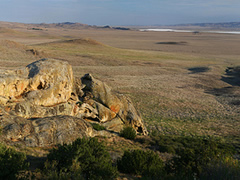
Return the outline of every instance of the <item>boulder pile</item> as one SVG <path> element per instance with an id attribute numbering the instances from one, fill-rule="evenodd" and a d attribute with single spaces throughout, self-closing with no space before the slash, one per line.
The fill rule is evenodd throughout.
<path id="1" fill-rule="evenodd" d="M 139 133 L 146 135 L 147 131 L 143 123 L 142 119 L 129 98 L 121 94 L 113 92 L 110 87 L 103 82 L 94 78 L 91 74 L 87 74 L 80 78 L 73 76 L 72 67 L 67 62 L 53 59 L 43 59 L 32 63 L 23 68 L 12 70 L 0 70 L 0 127 L 2 130 L 2 139 L 9 143 L 21 143 L 27 146 L 48 146 L 60 143 L 66 143 L 71 142 L 77 138 L 85 136 L 94 136 L 99 135 L 99 132 L 95 131 L 89 122 L 99 123 L 106 128 L 107 133 L 113 132 L 117 133 L 122 129 L 124 125 L 130 125 Z"/>

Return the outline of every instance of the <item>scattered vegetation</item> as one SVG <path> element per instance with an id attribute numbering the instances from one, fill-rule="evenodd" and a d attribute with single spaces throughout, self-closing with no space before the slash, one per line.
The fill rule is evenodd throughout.
<path id="1" fill-rule="evenodd" d="M 74 28 L 73 32 L 69 29 L 62 31 L 46 31 L 46 35 L 36 35 L 37 31 L 24 33 L 7 29 L 0 30 L 4 32 L 3 39 L 10 38 L 14 41 L 1 41 L 0 46 L 2 67 L 13 67 L 25 65 L 40 58 L 32 53 L 27 53 L 26 49 L 42 50 L 46 53 L 45 57 L 67 60 L 73 65 L 74 73 L 80 76 L 89 72 L 111 84 L 113 89 L 129 95 L 140 110 L 149 130 L 155 130 L 164 134 L 151 136 L 151 144 L 147 146 L 135 144 L 131 146 L 132 141 L 125 144 L 118 144 L 114 140 L 112 143 L 116 151 L 122 151 L 126 149 L 137 148 L 144 149 L 144 153 L 131 151 L 126 151 L 136 163 L 137 154 L 152 154 L 144 157 L 160 158 L 153 152 L 145 151 L 148 147 L 165 154 L 170 154 L 171 158 L 159 164 L 159 176 L 163 179 L 239 179 L 240 165 L 239 160 L 232 158 L 232 148 L 218 140 L 206 137 L 202 138 L 192 136 L 206 136 L 228 137 L 230 142 L 235 142 L 235 147 L 239 149 L 239 99 L 239 52 L 238 47 L 239 37 L 232 35 L 222 36 L 216 41 L 216 35 L 201 34 L 201 39 L 179 34 L 173 37 L 151 32 L 148 37 L 142 36 L 142 32 L 132 31 L 121 33 L 121 31 L 105 31 L 81 30 L 82 34 Z M 108 179 L 115 177 L 116 171 L 103 145 L 99 145 L 97 140 L 84 139 L 69 145 L 62 145 L 53 149 L 49 155 L 44 168 L 40 170 L 43 179 L 67 179 L 104 178 Z M 1 179 L 15 178 L 18 171 L 24 169 L 21 164 L 25 164 L 25 155 L 23 154 L 17 156 L 18 152 L 1 145 L 0 154 Z M 147 179 L 155 179 L 154 170 L 146 170 L 146 166 L 139 165 L 135 174 L 139 174 Z M 107 46 L 90 39 L 79 39 L 83 36 L 92 38 L 115 47 Z M 149 166 L 153 166 L 156 160 L 149 161 Z M 74 37 L 78 40 L 65 41 Z M 30 47 L 23 44 L 35 44 Z M 123 161 L 125 154 L 118 161 Z M 101 174 L 112 174 L 107 177 Z M 122 46 L 124 49 L 113 48 Z M 216 92 L 209 95 L 209 91 Z M 158 38 L 161 42 L 155 43 Z M 11 177 L 7 177 L 11 171 Z M 18 43 L 14 42 L 17 37 Z M 227 68 L 230 63 L 231 67 Z"/>
<path id="2" fill-rule="evenodd" d="M 153 180 L 161 178 L 166 180 L 173 179 L 214 179 L 212 180 L 230 179 L 237 180 L 240 174 L 240 161 L 234 158 L 235 151 L 232 147 L 223 143 L 218 140 L 210 138 L 204 138 L 154 135 L 156 136 L 151 136 L 150 145 L 148 141 L 145 148 L 129 150 L 124 150 L 124 154 L 116 160 L 116 164 L 113 163 L 109 153 L 106 149 L 106 146 L 96 138 L 88 138 L 78 139 L 70 144 L 59 145 L 55 148 L 51 149 L 43 166 L 43 168 L 32 171 L 27 171 L 26 155 L 18 152 L 1 144 L 0 148 L 0 179 L 14 179 L 18 178 L 25 179 L 91 179 L 115 179 L 118 175 L 118 171 L 127 174 L 138 177 L 142 179 Z M 162 159 L 163 152 L 170 153 L 167 158 Z M 155 148 L 155 152 L 151 149 Z"/>
<path id="3" fill-rule="evenodd" d="M 49 170 L 48 166 L 52 167 L 53 171 L 50 171 L 54 173 L 56 172 L 67 176 L 69 172 L 70 174 L 75 175 L 81 176 L 80 175 L 86 179 L 113 179 L 117 174 L 117 168 L 112 165 L 112 161 L 110 155 L 106 150 L 104 145 L 100 141 L 99 143 L 97 138 L 91 138 L 87 139 L 83 138 L 84 139 L 78 139 L 70 144 L 59 145 L 57 148 L 53 148 L 50 152 L 47 158 L 47 164 L 45 164 L 45 169 Z"/>
<path id="4" fill-rule="evenodd" d="M 29 165 L 26 161 L 26 156 L 24 153 L 18 152 L 14 149 L 13 148 L 9 148 L 2 144 L 0 144 L 0 179 L 16 179 L 17 176 L 19 171 L 27 169 L 28 165 Z"/>
<path id="5" fill-rule="evenodd" d="M 31 30 L 42 30 L 44 29 L 38 28 L 31 28 Z"/>
<path id="6" fill-rule="evenodd" d="M 137 134 L 136 135 L 136 131 L 133 127 L 129 126 L 125 126 L 122 130 L 121 129 L 120 136 L 125 138 L 128 139 L 132 140 L 135 139 Z"/>
<path id="7" fill-rule="evenodd" d="M 166 135 L 156 135 L 151 137 L 153 140 L 152 145 L 156 147 L 158 151 L 163 152 L 171 153 L 174 154 L 178 153 L 181 149 L 191 148 L 194 149 L 198 149 L 201 147 L 205 149 L 209 149 L 218 151 L 222 151 L 225 154 L 232 154 L 234 153 L 234 149 L 232 146 L 225 143 L 222 143 L 220 139 L 212 138 L 207 136 L 207 137 L 184 136 Z"/>
<path id="8" fill-rule="evenodd" d="M 168 136 L 159 135 L 159 136 L 152 137 L 153 141 L 152 145 L 157 148 L 157 150 L 161 152 L 165 152 L 173 154 L 173 158 L 166 162 L 166 173 L 171 176 L 185 178 L 187 177 L 192 178 L 198 178 L 204 174 L 209 167 L 209 171 L 213 165 L 219 164 L 219 162 L 226 162 L 225 159 L 232 159 L 233 155 L 235 151 L 233 147 L 227 144 L 221 142 L 220 140 L 208 137 L 192 137 L 176 136 L 172 136 L 168 135 Z M 221 169 L 227 164 L 222 163 Z M 235 166 L 226 166 L 229 168 L 235 168 Z M 210 173 L 208 176 L 212 175 Z"/>
<path id="9" fill-rule="evenodd" d="M 125 151 L 123 157 L 120 159 L 119 159 L 117 163 L 119 171 L 136 175 L 141 175 L 153 178 L 160 178 L 164 172 L 164 164 L 163 162 L 157 154 L 152 151 L 148 150 L 149 151 L 138 150 L 134 150 L 132 151 Z"/>
<path id="10" fill-rule="evenodd" d="M 211 162 L 204 167 L 203 166 L 203 170 L 199 177 L 199 179 L 203 179 L 203 180 L 207 179 L 222 180 L 230 179 L 235 180 L 239 179 L 240 175 L 240 161 L 232 158 L 230 157 L 224 157 L 226 158 L 222 158 L 216 161 Z"/>
<path id="11" fill-rule="evenodd" d="M 80 180 L 84 180 L 84 178 L 82 175 L 81 169 L 79 165 L 75 162 L 73 162 L 73 164 L 69 169 L 63 168 L 59 169 L 57 166 L 57 161 L 50 162 L 46 161 L 44 164 L 44 166 L 43 170 L 39 170 L 38 175 L 39 179 L 56 180 L 76 179 Z"/>
<path id="12" fill-rule="evenodd" d="M 95 123 L 91 123 L 91 124 L 93 128 L 94 129 L 98 131 L 105 130 L 107 129 L 103 126 L 99 124 Z"/>

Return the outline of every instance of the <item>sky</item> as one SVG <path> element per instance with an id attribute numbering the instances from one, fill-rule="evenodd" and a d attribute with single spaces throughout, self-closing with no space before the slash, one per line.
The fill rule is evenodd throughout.
<path id="1" fill-rule="evenodd" d="M 230 22 L 240 22 L 240 0 L 0 0 L 0 21 L 28 23 L 48 23 L 71 22 L 77 22 L 92 25 L 109 25 L 114 26 L 119 25 L 172 25 L 176 24 L 199 23 Z"/>

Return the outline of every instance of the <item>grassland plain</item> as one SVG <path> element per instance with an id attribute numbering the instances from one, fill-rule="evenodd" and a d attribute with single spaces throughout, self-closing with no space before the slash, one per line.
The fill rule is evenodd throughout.
<path id="1" fill-rule="evenodd" d="M 226 74 L 226 68 L 240 66 L 240 53 L 239 49 L 240 39 L 240 35 L 218 34 L 202 33 L 195 35 L 191 33 L 157 32 L 122 31 L 118 30 L 89 28 L 78 29 L 49 27 L 38 30 L 32 29 L 40 26 L 32 25 L 16 24 L 14 25 L 4 24 L 0 31 L 0 62 L 1 68 L 13 68 L 23 66 L 41 58 L 54 58 L 68 61 L 73 67 L 75 76 L 82 76 L 86 73 L 91 73 L 95 77 L 107 83 L 116 91 L 126 94 L 132 98 L 135 104 L 141 113 L 149 131 L 158 131 L 163 134 L 189 135 L 208 136 L 216 136 L 239 145 L 240 123 L 240 109 L 239 105 L 240 99 L 240 94 L 239 77 Z M 175 43 L 163 43 L 165 42 L 177 42 Z M 235 78 L 235 84 L 231 83 Z"/>

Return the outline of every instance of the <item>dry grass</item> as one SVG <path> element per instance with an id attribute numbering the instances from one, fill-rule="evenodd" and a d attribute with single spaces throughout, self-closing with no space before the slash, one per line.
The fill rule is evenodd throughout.
<path id="1" fill-rule="evenodd" d="M 187 33 L 153 32 L 120 31 L 116 30 L 86 29 L 62 29 L 49 28 L 42 31 L 32 31 L 23 26 L 18 26 L 13 32 L 9 31 L 4 37 L 0 35 L 0 39 L 7 39 L 14 40 L 19 43 L 15 43 L 8 41 L 2 41 L 0 44 L 0 64 L 3 68 L 8 67 L 23 66 L 35 60 L 45 57 L 51 57 L 68 61 L 73 67 L 76 76 L 82 76 L 86 73 L 91 73 L 96 77 L 106 82 L 116 91 L 126 94 L 131 97 L 141 113 L 149 130 L 156 130 L 166 134 L 195 135 L 206 135 L 226 137 L 230 137 L 239 136 L 240 118 L 240 109 L 238 104 L 230 103 L 239 100 L 240 96 L 239 86 L 230 83 L 225 71 L 228 66 L 235 66 L 240 65 L 240 53 L 239 49 L 240 35 L 209 34 L 205 33 L 195 35 Z M 35 49 L 42 53 L 36 56 L 25 51 L 28 49 Z M 177 44 L 159 43 L 160 42 L 186 42 L 181 44 Z M 206 69 L 202 72 L 193 72 L 200 68 Z M 22 32 L 19 35 L 16 31 Z"/>

